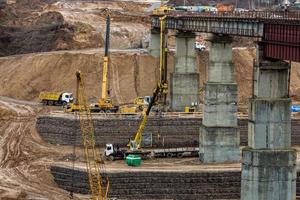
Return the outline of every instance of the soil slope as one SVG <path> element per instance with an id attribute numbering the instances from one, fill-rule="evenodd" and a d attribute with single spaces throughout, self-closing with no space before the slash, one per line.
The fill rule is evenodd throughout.
<path id="1" fill-rule="evenodd" d="M 36 0 L 20 0 L 16 3 L 7 5 L 0 9 L 0 56 L 12 55 L 25 53 L 75 49 L 94 48 L 103 46 L 103 40 L 105 33 L 105 26 L 106 8 L 110 9 L 111 19 L 111 48 L 137 48 L 147 43 L 150 24 L 150 19 L 144 12 L 145 8 L 150 4 L 141 2 L 121 1 L 95 1 L 91 2 L 79 1 Z"/>
<path id="2" fill-rule="evenodd" d="M 22 55 L 6 57 L 0 58 L 0 87 L 0 95 L 19 99 L 32 100 L 36 100 L 40 91 L 69 91 L 75 93 L 75 87 L 76 83 L 75 74 L 76 70 L 81 70 L 85 77 L 86 90 L 90 101 L 95 101 L 100 97 L 102 74 L 102 59 L 103 53 L 99 48 L 94 50 L 64 51 Z M 109 87 L 111 91 L 111 96 L 116 104 L 131 103 L 136 96 L 151 95 L 156 83 L 158 72 L 158 60 L 151 56 L 141 53 L 137 50 L 113 50 L 111 54 L 111 64 L 109 74 Z M 233 49 L 233 61 L 235 66 L 237 81 L 239 88 L 239 103 L 247 106 L 247 98 L 251 96 L 252 86 L 252 64 L 255 53 L 254 49 L 242 49 Z M 291 96 L 296 97 L 300 86 L 300 67 L 299 63 L 293 63 L 291 77 Z M 203 52 L 197 55 L 197 64 L 199 67 L 201 87 L 206 80 L 206 69 L 208 57 L 208 52 Z M 173 53 L 170 53 L 168 70 L 171 74 L 174 62 Z"/>

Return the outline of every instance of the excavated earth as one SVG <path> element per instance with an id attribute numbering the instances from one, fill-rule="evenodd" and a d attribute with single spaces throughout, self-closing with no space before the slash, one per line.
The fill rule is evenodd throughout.
<path id="1" fill-rule="evenodd" d="M 121 106 L 132 102 L 136 96 L 151 95 L 158 76 L 158 60 L 147 54 L 144 49 L 138 49 L 146 46 L 149 41 L 150 19 L 145 11 L 151 1 L 98 1 L 18 0 L 14 4 L 4 5 L 0 8 L 0 56 L 8 56 L 0 58 L 0 168 L 0 199 L 8 200 L 37 199 L 53 199 L 61 200 L 70 199 L 70 191 L 74 191 L 74 199 L 88 199 L 87 191 L 87 179 L 82 151 L 80 145 L 81 141 L 78 123 L 74 116 L 61 113 L 60 111 L 48 114 L 54 110 L 61 110 L 61 108 L 45 107 L 39 104 L 37 97 L 40 91 L 67 91 L 75 93 L 75 72 L 80 69 L 84 74 L 87 93 L 90 102 L 94 102 L 100 97 L 102 74 L 102 70 L 103 42 L 105 31 L 105 7 L 111 10 L 111 62 L 109 74 L 109 86 L 114 103 Z M 196 157 L 183 159 L 160 159 L 144 161 L 141 168 L 129 168 L 122 161 L 105 162 L 104 176 L 108 176 L 111 182 L 110 197 L 121 199 L 240 199 L 240 164 L 201 165 Z M 153 147 L 198 146 L 198 132 L 201 121 L 201 115 L 178 116 L 163 115 L 161 116 L 151 116 L 146 131 L 153 134 Z M 124 147 L 127 140 L 137 129 L 141 116 L 128 116 L 122 117 L 97 115 L 95 119 L 97 144 L 103 147 L 106 142 L 114 142 Z M 254 48 L 242 48 L 233 49 L 233 60 L 239 91 L 239 111 L 246 113 L 246 109 L 252 86 L 252 65 L 255 54 Z M 292 63 L 290 94 L 294 101 L 298 100 L 300 81 L 300 63 Z M 206 80 L 206 68 L 208 61 L 208 51 L 197 53 L 197 62 L 201 88 Z M 297 146 L 300 142 L 299 129 L 300 123 L 298 119 L 292 119 L 292 144 Z M 241 137 L 241 145 L 247 145 L 247 120 L 242 117 L 239 121 Z M 253 46 L 252 40 L 235 38 L 234 46 Z M 168 72 L 173 72 L 174 52 L 170 52 L 168 59 Z M 297 194 L 300 195 L 300 180 L 297 180 Z M 170 47 L 174 47 L 174 37 L 170 36 Z"/>
<path id="2" fill-rule="evenodd" d="M 118 1 L 119 0 L 106 1 L 69 1 L 47 0 L 17 0 L 16 3 L 5 5 L 0 8 L 0 56 L 3 56 L 36 52 L 41 52 L 59 50 L 80 49 L 102 47 L 105 34 L 105 9 L 109 8 L 111 17 L 111 48 L 135 48 L 142 47 L 149 40 L 148 36 L 150 24 L 150 19 L 144 11 L 150 4 L 146 2 Z"/>

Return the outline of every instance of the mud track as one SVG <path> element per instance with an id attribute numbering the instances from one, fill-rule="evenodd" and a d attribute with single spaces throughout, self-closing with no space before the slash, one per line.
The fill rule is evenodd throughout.
<path id="1" fill-rule="evenodd" d="M 35 129 L 36 118 L 39 112 L 45 112 L 38 104 L 29 102 L 15 100 L 4 97 L 0 97 L 0 168 L 0 199 L 37 199 L 41 198 L 46 199 L 58 199 L 56 200 L 68 199 L 69 193 L 63 190 L 58 188 L 54 181 L 52 176 L 49 171 L 49 164 L 54 162 L 62 156 L 59 149 L 49 145 L 42 141 Z"/>

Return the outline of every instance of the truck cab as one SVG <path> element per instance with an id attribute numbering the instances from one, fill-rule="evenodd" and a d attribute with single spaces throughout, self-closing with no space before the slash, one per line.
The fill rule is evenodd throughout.
<path id="1" fill-rule="evenodd" d="M 115 150 L 114 145 L 109 143 L 110 144 L 106 144 L 105 153 L 105 157 L 112 161 L 116 159 L 124 159 L 125 157 L 125 151 L 120 150 L 118 146 L 117 147 Z"/>
<path id="2" fill-rule="evenodd" d="M 195 49 L 201 51 L 202 51 L 206 50 L 206 46 L 202 43 L 197 41 L 195 43 Z"/>
<path id="3" fill-rule="evenodd" d="M 137 97 L 134 101 L 135 104 L 144 106 L 148 106 L 151 100 L 151 97 L 149 96 L 139 96 L 141 97 Z"/>
<path id="4" fill-rule="evenodd" d="M 62 102 L 71 103 L 73 102 L 73 94 L 72 93 L 64 92 L 66 93 L 62 93 L 61 100 Z"/>

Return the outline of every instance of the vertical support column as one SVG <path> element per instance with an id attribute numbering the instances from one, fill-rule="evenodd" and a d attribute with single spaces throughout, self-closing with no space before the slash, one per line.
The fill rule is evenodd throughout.
<path id="1" fill-rule="evenodd" d="M 258 47 L 257 52 L 257 58 L 254 64 L 253 87 L 253 96 L 250 100 L 249 104 L 248 135 L 248 147 L 242 150 L 242 173 L 241 196 L 241 200 L 283 200 L 281 199 L 291 200 L 296 199 L 296 151 L 291 148 L 291 120 L 290 105 L 291 101 L 289 97 L 289 73 L 290 67 L 288 63 L 283 61 L 270 61 L 262 59 L 262 51 Z"/>
<path id="2" fill-rule="evenodd" d="M 151 55 L 158 58 L 160 55 L 160 30 L 158 29 L 151 29 L 151 32 L 149 45 L 148 50 L 150 55 Z"/>
<path id="3" fill-rule="evenodd" d="M 171 107 L 173 111 L 184 111 L 184 107 L 188 106 L 197 105 L 199 104 L 199 75 L 198 70 L 196 65 L 195 50 L 195 34 L 191 32 L 177 32 L 176 39 L 176 45 L 175 62 L 174 71 L 171 75 L 171 85 L 170 89 L 171 97 Z"/>
<path id="4" fill-rule="evenodd" d="M 211 35 L 207 38 L 211 45 L 209 54 L 208 73 L 208 80 L 205 86 L 204 107 L 204 111 L 202 125 L 200 129 L 199 140 L 199 158 L 201 162 L 209 163 L 236 162 L 240 160 L 240 153 L 239 146 L 240 140 L 239 131 L 237 125 L 237 86 L 234 74 L 234 67 L 232 61 L 232 38 L 228 36 L 223 36 Z"/>

